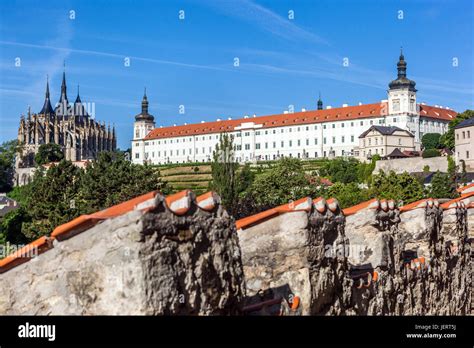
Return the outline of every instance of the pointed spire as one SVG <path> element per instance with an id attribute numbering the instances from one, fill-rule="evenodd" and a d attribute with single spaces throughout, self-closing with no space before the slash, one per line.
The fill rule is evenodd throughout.
<path id="1" fill-rule="evenodd" d="M 146 92 L 146 86 L 144 89 L 144 94 L 143 96 L 141 106 L 142 104 L 141 113 L 135 116 L 136 121 L 140 120 L 153 121 L 154 119 L 154 117 L 148 113 L 148 105 L 149 105 Z"/>
<path id="2" fill-rule="evenodd" d="M 142 101 L 142 115 L 148 115 L 148 102 L 146 92 L 146 86 L 144 90 L 144 95 Z"/>
<path id="3" fill-rule="evenodd" d="M 323 103 L 321 97 L 321 92 L 319 92 L 319 98 L 317 102 L 317 108 L 318 110 L 322 110 L 323 108 Z"/>
<path id="4" fill-rule="evenodd" d="M 411 91 L 416 92 L 415 85 L 416 85 L 415 81 L 409 79 L 408 80 L 406 70 L 407 72 L 407 64 L 404 58 L 403 52 L 403 48 L 401 46 L 400 51 L 399 61 L 397 63 L 397 79 L 390 82 L 389 84 L 389 88 L 392 89 L 408 88 Z"/>
<path id="5" fill-rule="evenodd" d="M 75 102 L 76 103 L 81 103 L 80 95 L 80 91 L 79 84 L 77 86 L 77 96 Z"/>
<path id="6" fill-rule="evenodd" d="M 50 100 L 49 81 L 49 77 L 47 74 L 47 82 L 46 86 L 45 99 L 44 104 L 40 112 L 40 114 L 53 114 L 54 112 L 53 108 L 52 108 Z"/>
<path id="7" fill-rule="evenodd" d="M 59 102 L 60 106 L 63 108 L 64 112 L 64 114 L 67 114 L 67 108 L 69 104 L 68 102 L 67 93 L 67 89 L 65 71 L 65 60 L 64 62 L 64 66 L 62 79 L 61 90 L 61 94 Z"/>

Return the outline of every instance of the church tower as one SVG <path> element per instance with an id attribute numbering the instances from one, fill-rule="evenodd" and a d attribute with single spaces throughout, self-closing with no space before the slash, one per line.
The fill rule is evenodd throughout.
<path id="1" fill-rule="evenodd" d="M 398 74 L 397 79 L 390 82 L 388 91 L 389 111 L 389 115 L 417 115 L 416 102 L 416 96 L 415 81 L 408 79 L 406 75 L 407 64 L 404 58 L 403 52 L 401 51 L 397 65 Z"/>
<path id="2" fill-rule="evenodd" d="M 144 94 L 142 101 L 142 106 L 141 113 L 135 116 L 134 129 L 134 135 L 133 140 L 142 139 L 155 127 L 154 116 L 148 113 L 148 102 L 146 92 L 146 88 Z"/>

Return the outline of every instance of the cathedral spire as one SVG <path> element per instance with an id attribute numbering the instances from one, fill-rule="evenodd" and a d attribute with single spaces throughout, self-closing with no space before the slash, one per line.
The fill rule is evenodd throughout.
<path id="1" fill-rule="evenodd" d="M 64 66 L 62 79 L 61 90 L 61 94 L 59 102 L 60 104 L 65 106 L 66 108 L 68 104 L 67 91 L 66 81 L 65 70 L 65 63 L 64 61 Z"/>
<path id="2" fill-rule="evenodd" d="M 50 100 L 49 82 L 49 78 L 47 75 L 47 82 L 46 86 L 45 99 L 44 104 L 40 112 L 40 114 L 53 114 L 54 112 L 53 108 L 52 108 Z"/>

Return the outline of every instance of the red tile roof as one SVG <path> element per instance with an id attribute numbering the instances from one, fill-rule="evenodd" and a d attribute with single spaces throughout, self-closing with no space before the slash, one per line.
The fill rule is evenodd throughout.
<path id="1" fill-rule="evenodd" d="M 263 128 L 268 128 L 295 125 L 301 125 L 334 121 L 356 120 L 361 118 L 376 117 L 383 115 L 387 115 L 388 106 L 386 102 L 319 110 L 313 110 L 301 112 L 244 118 L 232 120 L 226 120 L 158 128 L 153 129 L 145 138 L 145 140 L 173 137 L 197 135 L 214 133 L 231 132 L 244 123 L 253 122 L 256 124 L 261 124 Z M 457 113 L 453 110 L 430 106 L 420 104 L 420 115 L 423 116 L 446 121 L 450 121 Z"/>
<path id="2" fill-rule="evenodd" d="M 38 255 L 52 248 L 52 244 L 53 240 L 62 241 L 72 237 L 91 228 L 101 221 L 123 215 L 134 210 L 146 212 L 155 207 L 155 201 L 158 191 L 153 191 L 98 212 L 88 215 L 83 215 L 69 222 L 59 226 L 54 229 L 50 236 L 44 236 L 30 243 L 24 247 L 0 260 L 0 274 L 31 259 L 31 251 L 37 251 Z M 186 213 L 190 207 L 195 195 L 189 190 L 185 190 L 169 196 L 165 198 L 166 205 L 170 211 L 177 215 L 182 215 Z M 200 209 L 207 211 L 213 210 L 218 202 L 218 197 L 214 192 L 209 192 L 195 198 L 195 201 Z"/>

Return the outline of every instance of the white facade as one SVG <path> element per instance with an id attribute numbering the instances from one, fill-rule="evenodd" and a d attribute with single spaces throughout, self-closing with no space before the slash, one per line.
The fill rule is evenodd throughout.
<path id="1" fill-rule="evenodd" d="M 274 160 L 281 157 L 312 158 L 344 156 L 352 156 L 355 147 L 359 146 L 359 135 L 374 125 L 396 126 L 408 130 L 413 133 L 414 124 L 419 117 L 391 115 L 387 116 L 364 118 L 347 121 L 339 121 L 268 128 L 263 128 L 261 124 L 253 122 L 249 119 L 240 126 L 227 133 L 233 136 L 235 148 L 235 157 L 238 162 L 243 162 L 261 160 Z M 132 143 L 132 158 L 134 163 L 144 163 L 144 159 L 153 164 L 199 162 L 207 162 L 212 160 L 212 154 L 219 141 L 220 133 L 194 135 L 152 139 L 135 139 Z M 419 129 L 426 133 L 436 132 L 442 134 L 446 132 L 448 122 L 436 119 L 426 118 L 421 118 Z"/>
<path id="2" fill-rule="evenodd" d="M 318 110 L 271 116 L 245 118 L 233 121 L 219 120 L 215 122 L 153 129 L 155 123 L 145 122 L 137 119 L 135 123 L 135 136 L 132 142 L 132 159 L 134 163 L 151 163 L 156 164 L 198 162 L 207 162 L 211 160 L 222 131 L 232 135 L 235 147 L 235 159 L 239 162 L 263 160 L 275 160 L 281 157 L 310 158 L 354 156 L 354 148 L 359 147 L 359 136 L 373 125 L 394 126 L 410 131 L 415 137 L 415 148 L 419 150 L 422 136 L 427 133 L 446 133 L 449 120 L 457 114 L 448 108 L 434 107 L 416 103 L 416 91 L 414 82 L 406 78 L 406 62 L 401 54 L 398 65 L 398 78 L 390 83 L 387 100 L 383 100 L 378 104 L 351 106 L 344 105 L 339 108 L 328 107 L 324 110 L 318 102 Z"/>

